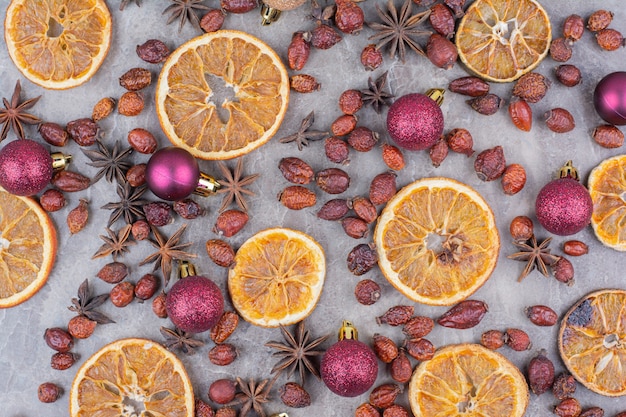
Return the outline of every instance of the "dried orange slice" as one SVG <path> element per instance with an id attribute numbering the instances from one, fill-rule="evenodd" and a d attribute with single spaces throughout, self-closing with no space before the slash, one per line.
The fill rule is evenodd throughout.
<path id="1" fill-rule="evenodd" d="M 414 372 L 409 384 L 408 396 L 413 414 L 417 417 L 443 416 L 450 417 L 460 416 L 467 417 L 520 417 L 524 415 L 529 399 L 528 387 L 524 377 L 517 367 L 501 354 L 476 344 L 461 344 L 444 347 L 438 350 L 431 360 L 421 362 Z"/>
<path id="2" fill-rule="evenodd" d="M 235 264 L 229 272 L 228 285 L 233 305 L 244 319 L 256 325 L 264 327 L 275 327 L 296 323 L 307 317 L 314 309 L 317 304 L 324 284 L 326 267 L 323 248 L 310 236 L 300 231 L 283 228 L 272 228 L 260 232 L 248 239 L 238 250 L 235 257 Z"/>
<path id="3" fill-rule="evenodd" d="M 73 381 L 70 394 L 70 417 L 87 417 L 146 416 L 194 417 L 194 395 L 192 386 L 182 362 L 173 354 L 157 343 L 146 339 L 133 338 L 119 340 L 105 346 L 93 355 L 81 366 Z"/>
<path id="4" fill-rule="evenodd" d="M 449 178 L 429 178 L 416 181 L 404 187 L 389 201 L 379 217 L 374 234 L 374 239 L 379 257 L 379 267 L 389 282 L 408 298 L 421 303 L 433 305 L 451 305 L 468 297 L 486 282 L 495 267 L 498 257 L 500 242 L 494 216 L 487 202 L 471 187 Z"/>
<path id="5" fill-rule="evenodd" d="M 100 67 L 108 52 L 111 40 L 111 16 L 104 0 L 12 0 L 6 12 L 5 25 L 5 39 L 11 59 L 25 77 L 34 83 L 49 89 L 68 89 L 79 85 L 90 79 Z"/>
<path id="6" fill-rule="evenodd" d="M 589 294 L 577 302 L 563 317 L 559 334 L 559 348 L 561 356 L 568 370 L 579 382 L 592 391 L 607 396 L 620 396 L 626 394 L 626 290 L 606 289 Z"/>
<path id="7" fill-rule="evenodd" d="M 29 299 L 42 287 L 47 280 L 54 263 L 57 248 L 56 231 L 48 215 L 35 200 L 28 197 L 20 197 L 9 193 L 0 187 L 0 308 L 12 307 Z"/>
<path id="8" fill-rule="evenodd" d="M 459 55 L 463 63 L 478 76 L 489 81 L 506 82 L 512 81 L 535 68 L 548 53 L 551 41 L 551 27 L 548 15 L 541 5 L 536 0 L 476 0 L 468 8 L 458 27 L 456 35 L 456 43 Z"/>
<path id="9" fill-rule="evenodd" d="M 588 187 L 593 203 L 593 210 L 591 222 L 594 231 L 598 239 L 605 245 L 619 251 L 626 251 L 626 155 L 619 155 L 605 160 L 591 171 L 588 181 Z"/>
<path id="10" fill-rule="evenodd" d="M 184 148 L 198 158 L 211 160 L 230 159 L 243 155 L 263 145 L 277 132 L 287 109 L 289 98 L 289 81 L 286 69 L 276 52 L 258 38 L 243 32 L 230 30 L 220 30 L 194 38 L 176 49 L 165 62 L 159 77 L 156 94 L 157 113 L 163 130 L 174 145 Z M 216 98 L 223 102 L 216 104 Z"/>

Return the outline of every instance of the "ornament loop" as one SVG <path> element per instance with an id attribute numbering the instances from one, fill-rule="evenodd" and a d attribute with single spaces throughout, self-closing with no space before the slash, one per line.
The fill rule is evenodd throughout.
<path id="1" fill-rule="evenodd" d="M 265 4 L 263 4 L 261 9 L 262 25 L 265 26 L 269 25 L 274 22 L 277 21 L 280 16 L 281 12 L 280 10 L 271 7 Z"/>

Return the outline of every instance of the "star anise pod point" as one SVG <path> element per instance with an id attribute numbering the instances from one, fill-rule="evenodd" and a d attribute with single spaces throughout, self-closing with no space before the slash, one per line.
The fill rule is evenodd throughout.
<path id="1" fill-rule="evenodd" d="M 308 141 L 315 141 L 323 139 L 328 136 L 328 132 L 316 131 L 308 130 L 314 122 L 314 111 L 311 111 L 302 121 L 299 130 L 295 133 L 279 139 L 279 143 L 285 143 L 296 142 L 299 150 L 302 151 L 303 147 L 308 145 Z"/>
<path id="2" fill-rule="evenodd" d="M 514 245 L 518 247 L 519 251 L 508 256 L 508 258 L 517 261 L 526 262 L 526 265 L 519 277 L 517 282 L 521 282 L 530 272 L 536 268 L 540 273 L 546 277 L 551 276 L 548 267 L 558 261 L 559 257 L 550 253 L 551 251 L 549 245 L 552 239 L 550 236 L 539 243 L 534 234 L 527 242 L 521 241 L 513 241 Z"/>
<path id="3" fill-rule="evenodd" d="M 4 124 L 0 133 L 0 142 L 7 137 L 9 129 L 12 129 L 19 139 L 24 139 L 25 135 L 24 131 L 23 124 L 34 125 L 43 121 L 26 111 L 31 109 L 37 102 L 41 96 L 29 99 L 20 103 L 21 87 L 19 79 L 16 83 L 10 102 L 6 98 L 2 98 L 4 109 L 0 109 L 0 124 Z"/>

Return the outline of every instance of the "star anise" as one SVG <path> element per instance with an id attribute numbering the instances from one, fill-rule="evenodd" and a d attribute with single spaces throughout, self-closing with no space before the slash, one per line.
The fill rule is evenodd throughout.
<path id="1" fill-rule="evenodd" d="M 200 3 L 204 0 L 169 0 L 173 3 L 165 9 L 162 14 L 171 13 L 166 24 L 170 24 L 178 18 L 180 21 L 178 30 L 179 34 L 187 21 L 188 21 L 197 28 L 201 29 L 199 24 L 200 20 L 197 14 L 197 11 L 204 10 L 210 10 L 210 8 Z"/>
<path id="2" fill-rule="evenodd" d="M 311 0 L 311 18 L 315 20 L 319 24 L 323 24 L 327 25 L 331 23 L 331 20 L 335 14 L 336 10 L 336 4 L 327 5 L 322 7 L 316 0 Z"/>
<path id="3" fill-rule="evenodd" d="M 302 121 L 299 130 L 295 133 L 291 135 L 284 137 L 279 140 L 280 143 L 285 143 L 296 142 L 299 150 L 303 150 L 303 146 L 308 146 L 308 141 L 313 141 L 320 140 L 328 136 L 328 132 L 316 131 L 310 131 L 308 130 L 314 122 L 314 113 L 312 110 Z"/>
<path id="4" fill-rule="evenodd" d="M 3 125 L 0 135 L 0 142 L 6 138 L 10 127 L 17 135 L 22 140 L 25 136 L 23 128 L 23 124 L 34 125 L 42 122 L 40 119 L 33 115 L 25 112 L 34 106 L 40 98 L 41 96 L 29 99 L 20 103 L 21 85 L 19 80 L 17 80 L 10 102 L 4 97 L 3 100 L 4 109 L 0 109 L 0 121 Z"/>
<path id="5" fill-rule="evenodd" d="M 398 53 L 400 59 L 404 63 L 407 46 L 420 55 L 424 55 L 423 48 L 412 38 L 420 36 L 428 36 L 432 33 L 430 31 L 417 29 L 420 24 L 427 20 L 430 14 L 430 9 L 416 14 L 412 16 L 412 0 L 405 0 L 402 6 L 399 15 L 393 0 L 388 0 L 388 12 L 384 13 L 378 4 L 375 5 L 377 13 L 383 23 L 373 22 L 367 25 L 377 32 L 368 38 L 376 42 L 377 50 L 389 44 L 390 55 L 392 58 Z"/>
<path id="6" fill-rule="evenodd" d="M 310 337 L 310 331 L 305 329 L 304 320 L 299 322 L 293 335 L 284 326 L 280 326 L 281 332 L 286 343 L 271 341 L 264 345 L 279 350 L 272 354 L 281 358 L 271 370 L 272 374 L 277 373 L 277 375 L 288 369 L 288 374 L 287 379 L 291 377 L 296 369 L 298 370 L 300 379 L 300 385 L 304 386 L 305 374 L 307 370 L 313 375 L 319 379 L 320 375 L 318 370 L 312 359 L 315 356 L 323 355 L 324 351 L 315 349 L 329 337 L 328 335 L 309 341 Z"/>
<path id="7" fill-rule="evenodd" d="M 99 140 L 95 140 L 99 151 L 84 149 L 82 151 L 92 162 L 86 164 L 100 169 L 93 178 L 91 183 L 95 183 L 105 176 L 108 182 L 112 182 L 114 178 L 121 184 L 125 182 L 125 172 L 132 166 L 131 162 L 126 159 L 134 150 L 130 147 L 122 150 L 120 140 L 117 141 L 111 151 Z"/>
<path id="8" fill-rule="evenodd" d="M 136 244 L 137 243 L 129 239 L 132 226 L 130 225 L 126 225 L 116 233 L 108 227 L 105 229 L 108 235 L 109 236 L 100 235 L 99 237 L 105 242 L 92 257 L 92 259 L 103 257 L 111 254 L 115 262 L 119 256 L 123 256 L 124 254 L 129 252 L 128 246 Z"/>
<path id="9" fill-rule="evenodd" d="M 125 7 L 129 4 L 131 0 L 122 0 L 119 9 L 121 11 L 123 11 Z M 141 0 L 134 0 L 136 5 L 139 7 L 141 7 Z"/>
<path id="10" fill-rule="evenodd" d="M 103 209 L 113 210 L 109 218 L 108 225 L 109 227 L 117 221 L 122 216 L 127 224 L 132 224 L 136 219 L 145 217 L 142 207 L 149 202 L 141 198 L 147 189 L 146 184 L 136 188 L 131 187 L 129 183 L 125 181 L 119 184 L 116 191 L 121 201 L 108 203 L 101 207 Z"/>
<path id="11" fill-rule="evenodd" d="M 239 417 L 245 417 L 253 409 L 259 417 L 267 417 L 262 405 L 270 401 L 270 397 L 269 397 L 273 381 L 271 382 L 267 379 L 263 380 L 257 384 L 252 377 L 247 383 L 237 376 L 236 380 L 239 387 L 242 392 L 238 393 L 235 398 L 229 405 L 243 405 L 239 413 Z"/>
<path id="12" fill-rule="evenodd" d="M 533 235 L 529 241 L 531 243 L 523 242 L 519 242 L 513 241 L 514 245 L 518 247 L 520 251 L 508 256 L 509 259 L 524 262 L 528 262 L 519 277 L 518 282 L 523 280 L 528 274 L 536 268 L 546 277 L 549 277 L 549 271 L 547 267 L 555 263 L 559 258 L 559 257 L 550 253 L 551 249 L 548 247 L 552 239 L 550 236 L 538 244 L 536 237 Z"/>
<path id="13" fill-rule="evenodd" d="M 188 253 L 183 250 L 192 245 L 192 243 L 179 244 L 182 234 L 186 228 L 186 224 L 184 224 L 167 240 L 162 236 L 156 227 L 152 227 L 152 232 L 157 242 L 149 240 L 150 244 L 158 250 L 146 258 L 138 265 L 143 265 L 151 262 L 155 262 L 154 271 L 160 267 L 165 281 L 164 288 L 168 285 L 172 269 L 172 262 L 175 260 L 190 260 L 197 257 L 197 255 Z"/>
<path id="14" fill-rule="evenodd" d="M 164 327 L 160 327 L 160 332 L 165 339 L 165 345 L 168 350 L 176 350 L 180 349 L 183 353 L 189 355 L 195 353 L 194 349 L 203 346 L 205 342 L 193 338 L 194 334 L 183 331 L 178 328 L 172 329 Z"/>
<path id="15" fill-rule="evenodd" d="M 388 71 L 383 72 L 374 82 L 371 77 L 368 80 L 368 90 L 361 90 L 363 103 L 366 105 L 370 104 L 379 115 L 385 106 L 390 106 L 394 95 L 384 90 L 385 86 L 386 88 Z"/>
<path id="16" fill-rule="evenodd" d="M 253 196 L 256 194 L 245 188 L 254 182 L 259 176 L 259 174 L 255 174 L 243 177 L 242 178 L 243 166 L 243 158 L 239 158 L 236 167 L 232 172 L 223 161 L 218 162 L 218 167 L 223 178 L 217 181 L 221 186 L 217 192 L 220 193 L 226 193 L 222 201 L 219 211 L 220 213 L 226 210 L 230 204 L 234 201 L 243 211 L 247 212 L 249 208 L 243 194 Z"/>
<path id="17" fill-rule="evenodd" d="M 101 324 L 115 323 L 114 321 L 104 314 L 95 310 L 95 309 L 103 304 L 108 298 L 110 294 L 103 294 L 93 297 L 92 298 L 87 279 L 85 279 L 78 288 L 77 298 L 71 298 L 72 306 L 68 307 L 69 310 L 96 322 L 96 323 Z"/>

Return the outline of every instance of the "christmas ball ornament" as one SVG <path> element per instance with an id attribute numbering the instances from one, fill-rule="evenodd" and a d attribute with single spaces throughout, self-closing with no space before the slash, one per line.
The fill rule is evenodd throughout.
<path id="1" fill-rule="evenodd" d="M 166 297 L 166 309 L 168 316 L 175 326 L 186 332 L 195 333 L 200 333 L 208 330 L 216 324 L 224 312 L 224 298 L 218 286 L 211 279 L 201 276 L 197 276 L 191 264 L 185 263 L 181 270 L 181 279 L 172 286 Z"/>
<path id="2" fill-rule="evenodd" d="M 593 209 L 593 202 L 587 189 L 580 183 L 577 172 L 569 160 L 559 171 L 559 178 L 548 183 L 541 189 L 536 199 L 535 206 L 536 216 L 540 224 L 548 231 L 556 235 L 565 236 L 574 234 L 585 228 L 590 222 Z"/>
<path id="3" fill-rule="evenodd" d="M 332 346 L 325 352 L 320 365 L 320 374 L 323 381 L 330 390 L 336 394 L 345 397 L 354 397 L 362 394 L 371 388 L 377 378 L 378 370 L 378 364 L 376 356 L 368 345 L 358 340 L 357 330 L 350 322 L 344 321 L 339 333 L 339 341 Z"/>
<path id="4" fill-rule="evenodd" d="M 268 25 L 276 21 L 280 17 L 281 11 L 286 11 L 295 9 L 303 5 L 307 0 L 263 0 L 261 9 L 262 23 L 264 25 Z"/>
<path id="5" fill-rule="evenodd" d="M 440 105 L 443 100 L 444 89 L 431 89 L 425 94 L 415 93 L 406 95 L 399 98 L 390 106 L 387 117 L 387 129 L 391 137 L 399 147 L 409 150 L 422 150 L 430 148 L 443 135 L 444 121 Z"/>
<path id="6" fill-rule="evenodd" d="M 194 193 L 200 194 L 205 196 L 215 191 L 219 188 L 219 184 L 213 179 L 207 175 L 200 172 L 198 164 L 195 158 L 187 151 L 181 148 L 173 147 L 166 147 L 154 153 L 151 157 L 146 166 L 146 182 L 149 189 L 157 196 L 165 200 L 172 201 L 181 200 Z"/>
<path id="7" fill-rule="evenodd" d="M 626 72 L 614 72 L 604 77 L 597 85 L 594 91 L 593 100 L 595 109 L 602 119 L 611 124 L 618 125 L 626 125 Z"/>

